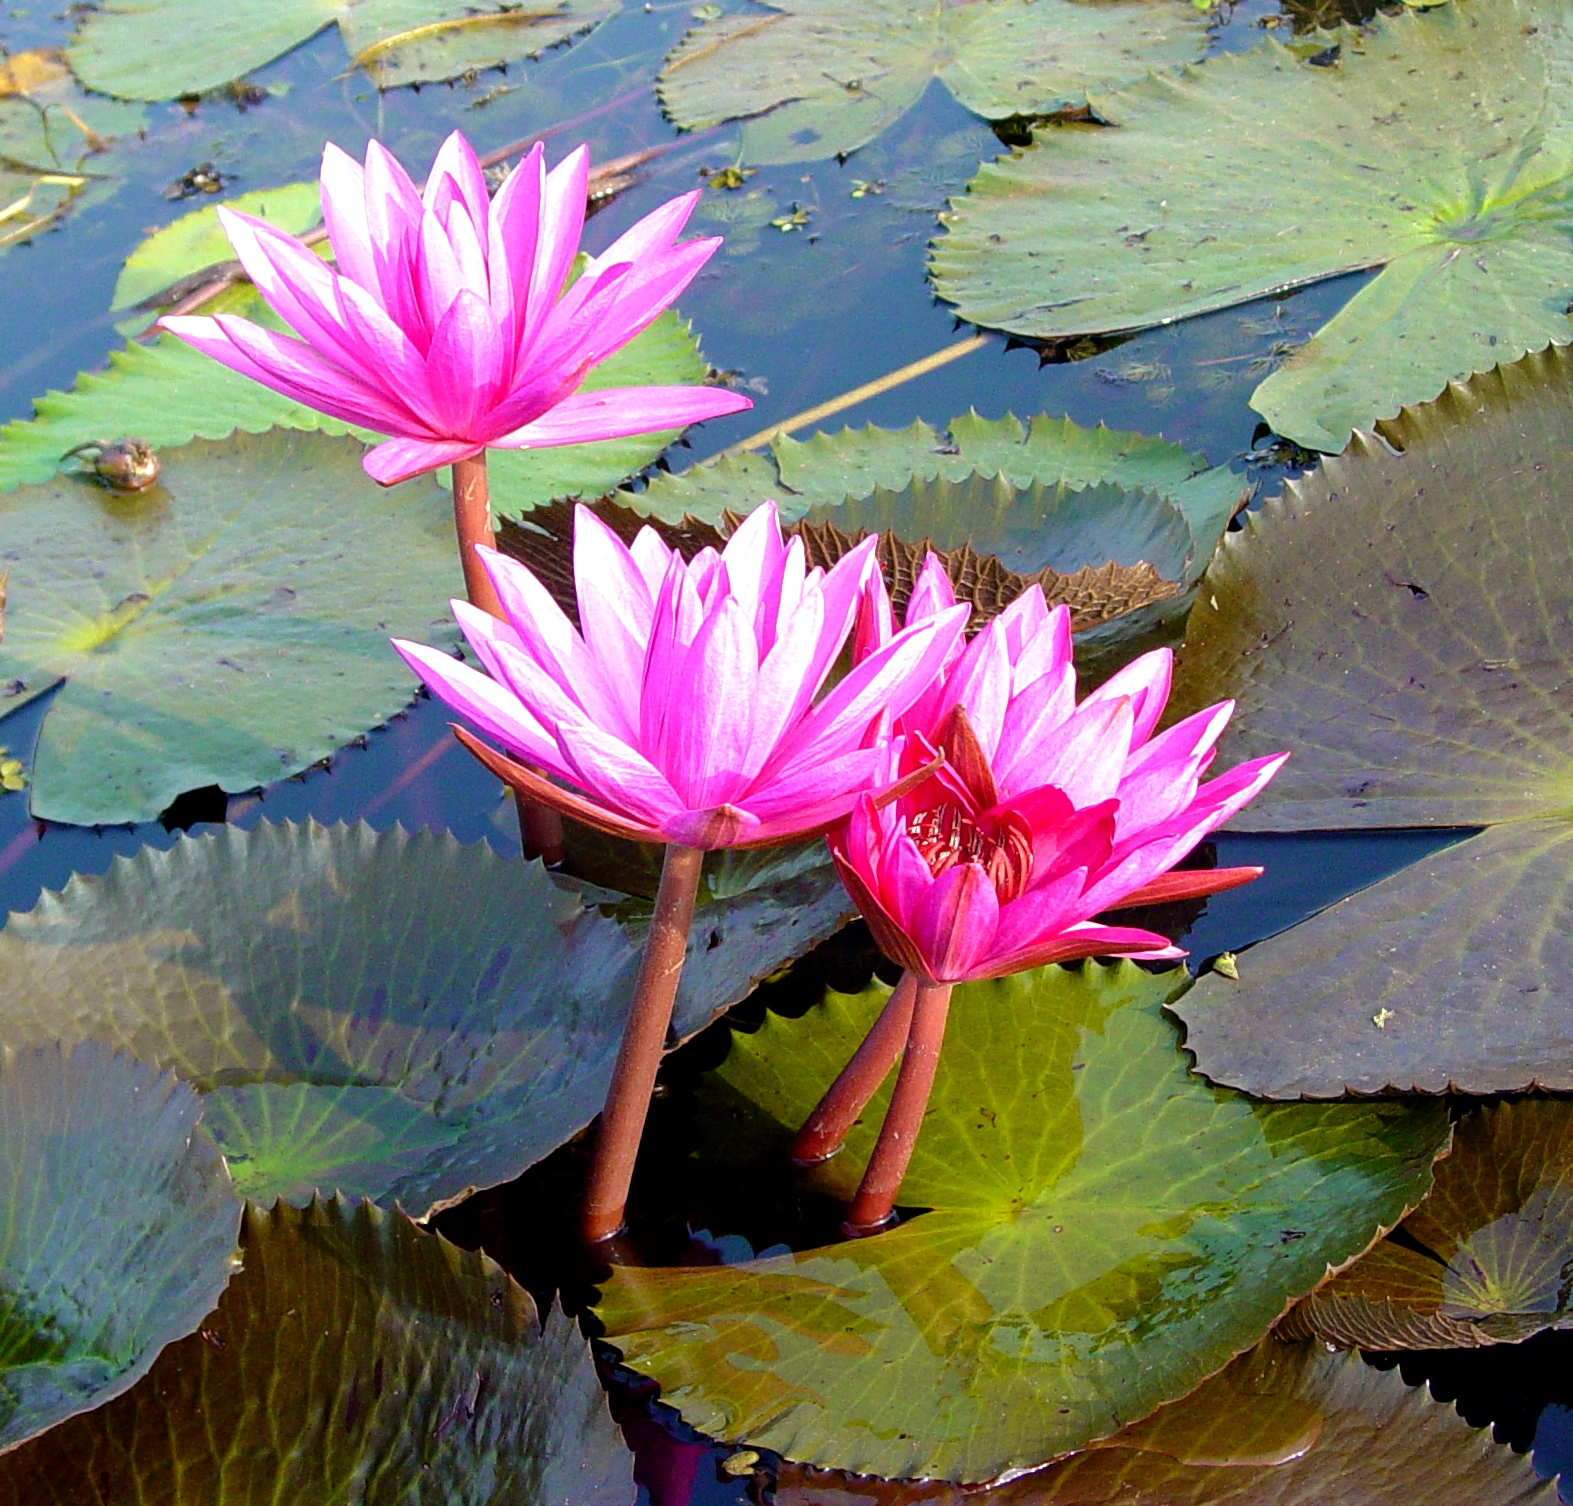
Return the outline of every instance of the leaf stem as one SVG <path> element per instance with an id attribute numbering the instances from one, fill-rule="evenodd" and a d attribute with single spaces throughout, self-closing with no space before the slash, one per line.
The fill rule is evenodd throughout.
<path id="1" fill-rule="evenodd" d="M 892 1222 L 895 1201 L 918 1138 L 938 1064 L 953 985 L 920 980 L 916 988 L 910 1029 L 893 1095 L 862 1182 L 841 1227 L 851 1239 L 879 1232 Z"/>
<path id="2" fill-rule="evenodd" d="M 900 1056 L 908 1038 L 918 981 L 913 973 L 905 971 L 876 1021 L 842 1071 L 806 1119 L 788 1149 L 788 1158 L 795 1166 L 810 1167 L 828 1159 L 840 1150 L 847 1135 Z"/>
<path id="3" fill-rule="evenodd" d="M 482 450 L 475 456 L 454 462 L 452 469 L 454 518 L 467 597 L 471 604 L 500 620 L 505 620 L 500 601 L 476 550 L 477 544 L 495 548 L 495 536 L 491 519 L 486 451 Z M 561 818 L 557 812 L 538 802 L 516 794 L 516 799 L 523 855 L 528 860 L 539 856 L 549 867 L 563 859 L 565 848 Z"/>
<path id="4" fill-rule="evenodd" d="M 667 846 L 651 924 L 623 1038 L 602 1114 L 582 1212 L 581 1230 L 587 1243 L 599 1245 L 620 1233 L 637 1154 L 665 1042 L 686 953 L 687 940 L 701 875 L 703 850 L 674 843 Z"/>

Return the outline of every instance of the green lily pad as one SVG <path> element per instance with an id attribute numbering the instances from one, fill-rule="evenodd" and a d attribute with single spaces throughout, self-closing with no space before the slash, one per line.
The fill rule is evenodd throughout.
<path id="1" fill-rule="evenodd" d="M 77 77 L 90 89 L 124 99 L 158 101 L 196 95 L 229 83 L 281 56 L 335 23 L 354 64 L 363 67 L 380 87 L 454 78 L 468 71 L 531 57 L 584 31 L 617 9 L 621 0 L 536 0 L 524 6 L 512 0 L 228 0 L 220 13 L 202 0 L 110 0 L 87 13 L 67 54 Z"/>
<path id="2" fill-rule="evenodd" d="M 784 1466 L 778 1482 L 775 1506 L 908 1506 L 1320 1506 L 1478 1506 L 1554 1506 L 1556 1483 L 1538 1479 L 1530 1460 L 1493 1440 L 1490 1430 L 1471 1427 L 1451 1408 L 1404 1384 L 1397 1371 L 1377 1371 L 1353 1355 L 1328 1354 L 1316 1346 L 1268 1339 L 1191 1394 L 1085 1453 L 993 1489 L 963 1494 L 943 1484 L 873 1481 Z"/>
<path id="3" fill-rule="evenodd" d="M 623 926 L 586 899 L 542 870 L 440 834 L 313 824 L 224 829 L 115 862 L 106 879 L 76 879 L 0 932 L 1 1041 L 102 1040 L 172 1069 L 205 1096 L 207 1123 L 245 1196 L 303 1202 L 321 1188 L 425 1213 L 472 1190 L 509 1180 L 583 1129 L 601 1108 L 643 942 L 637 914 Z M 677 1010 L 678 1031 L 690 1034 L 841 922 L 845 901 L 805 906 L 800 890 L 765 873 L 698 910 Z"/>
<path id="4" fill-rule="evenodd" d="M 628 1364 L 660 1381 L 664 1398 L 703 1432 L 820 1465 L 867 1473 L 976 1481 L 1035 1465 L 1083 1447 L 1189 1391 L 1262 1336 L 1288 1303 L 1360 1251 L 1422 1197 L 1449 1131 L 1442 1105 L 1261 1105 L 1210 1087 L 1189 1073 L 1161 1004 L 1183 973 L 1152 974 L 1123 963 L 1044 969 L 956 989 L 946 1050 L 901 1201 L 927 1211 L 874 1238 L 730 1267 L 616 1270 L 598 1311 Z M 778 1150 L 839 1070 L 889 995 L 878 983 L 856 996 L 833 994 L 799 1023 L 771 1018 L 757 1035 L 736 1037 L 713 1094 L 712 1137 Z M 820 1188 L 845 1198 L 855 1188 L 888 1097 L 888 1084 L 818 1179 Z"/>
<path id="5" fill-rule="evenodd" d="M 1355 1090 L 1500 1092 L 1530 1086 L 1573 1087 L 1573 1004 L 1567 927 L 1573 868 L 1573 666 L 1564 625 L 1573 615 L 1573 541 L 1566 505 L 1573 478 L 1566 440 L 1573 358 L 1556 348 L 1453 388 L 1294 484 L 1225 539 L 1192 615 L 1176 681 L 1175 714 L 1230 696 L 1240 707 L 1219 749 L 1221 763 L 1285 747 L 1294 755 L 1275 781 L 1233 824 L 1239 830 L 1287 830 L 1490 825 L 1489 831 L 1436 853 L 1241 956 L 1238 982 L 1207 974 L 1177 1006 L 1201 1071 L 1212 1079 L 1269 1097 L 1332 1096 Z"/>
<path id="6" fill-rule="evenodd" d="M 426 477 L 387 492 L 363 474 L 358 443 L 276 430 L 163 451 L 162 481 L 139 494 L 118 494 L 75 475 L 24 488 L 0 499 L 0 562 L 8 572 L 0 683 L 14 687 L 7 711 L 63 681 L 46 714 L 33 765 L 30 808 L 39 817 L 86 825 L 154 819 L 180 792 L 209 785 L 243 791 L 298 772 L 399 712 L 413 697 L 409 675 L 387 646 L 390 635 L 450 643 L 457 636 L 443 603 L 460 588 L 448 496 Z"/>
<path id="7" fill-rule="evenodd" d="M 339 1201 L 245 1211 L 243 1267 L 199 1333 L 167 1349 L 142 1386 L 9 1455 L 0 1474 L 0 1501 L 9 1506 L 78 1506 L 87 1501 L 157 1501 L 167 1506 L 274 1506 L 277 1502 L 441 1503 L 452 1506 L 629 1506 L 635 1500 L 630 1457 L 606 1408 L 586 1344 L 571 1321 L 552 1313 L 543 1330 L 531 1298 L 486 1256 L 461 1250 L 402 1215 Z"/>
<path id="8" fill-rule="evenodd" d="M 130 1057 L 91 1043 L 68 1050 L 54 1043 L 0 1055 L 0 1168 L 6 1191 L 0 1202 L 0 1453 L 125 1391 L 146 1374 L 165 1345 L 193 1332 L 216 1301 L 238 1263 L 234 1256 L 240 1207 L 222 1159 L 199 1123 L 201 1102 L 187 1086 Z"/>
<path id="9" fill-rule="evenodd" d="M 1296 1308 L 1278 1331 L 1342 1346 L 1385 1350 L 1470 1347 L 1521 1340 L 1545 1328 L 1573 1325 L 1569 1272 L 1573 1267 L 1573 1103 L 1531 1100 L 1481 1108 L 1458 1123 L 1452 1155 L 1438 1165 L 1433 1194 L 1403 1222 L 1401 1239 L 1388 1238 Z"/>
<path id="10" fill-rule="evenodd" d="M 854 527 L 852 500 L 872 498 L 877 490 L 910 494 L 911 512 L 896 517 L 889 499 L 880 505 L 907 538 L 931 537 L 941 548 L 969 543 L 1020 572 L 1050 564 L 1061 569 L 1143 558 L 1168 579 L 1196 580 L 1231 516 L 1249 494 L 1245 479 L 1157 437 L 1099 427 L 1089 429 L 1041 414 L 1024 424 L 1012 415 L 989 421 L 972 412 L 953 419 L 944 434 L 921 421 L 900 432 L 870 427 L 814 434 L 807 442 L 777 437 L 767 455 L 747 454 L 698 465 L 679 474 L 654 476 L 645 491 L 624 501 L 673 523 L 687 514 L 716 525 L 727 510 L 745 513 L 765 498 L 774 498 L 788 521 L 804 516 Z M 976 484 L 973 476 L 1005 483 L 977 500 L 944 489 Z M 1188 541 L 1176 526 L 1175 511 L 1189 533 Z"/>
<path id="11" fill-rule="evenodd" d="M 748 161 L 767 163 L 813 161 L 851 152 L 874 138 L 916 104 L 936 75 L 964 106 L 989 119 L 1041 114 L 1084 103 L 1087 92 L 1198 58 L 1206 37 L 1206 15 L 1175 0 L 978 0 L 960 7 L 941 0 L 767 0 L 770 14 L 751 11 L 712 17 L 688 33 L 668 59 L 657 84 L 663 108 L 680 129 L 699 129 L 742 117 L 742 153 Z"/>
<path id="12" fill-rule="evenodd" d="M 107 371 L 81 374 L 69 392 L 51 392 L 35 401 L 35 419 L 0 424 L 0 490 L 53 477 L 65 452 L 82 443 L 134 435 L 158 447 L 183 446 L 194 438 L 221 439 L 237 430 L 254 434 L 276 427 L 339 434 L 353 433 L 369 443 L 380 436 L 348 426 L 278 394 L 222 366 L 167 334 L 148 345 L 133 343 L 110 354 Z M 557 498 L 601 495 L 652 462 L 681 432 L 664 432 L 530 451 L 489 450 L 494 509 L 500 514 L 519 513 Z M 688 323 L 668 310 L 638 337 L 588 372 L 581 390 L 628 385 L 699 384 L 710 372 Z M 219 307 L 277 328 L 277 322 L 248 285 L 226 293 L 205 309 Z"/>
<path id="13" fill-rule="evenodd" d="M 1462 0 L 1337 33 L 1335 62 L 1320 51 L 1312 61 L 1274 43 L 1092 98 L 1095 111 L 1119 129 L 1043 128 L 1030 149 L 985 166 L 953 208 L 931 264 L 937 290 L 970 321 L 1041 339 L 1132 330 L 1192 316 L 1352 270 L 1386 269 L 1257 390 L 1251 401 L 1279 433 L 1309 447 L 1339 452 L 1355 430 L 1437 395 L 1447 383 L 1573 336 L 1566 310 L 1573 276 L 1573 113 L 1567 103 L 1573 36 L 1561 8 L 1533 0 Z"/>
<path id="14" fill-rule="evenodd" d="M 180 278 L 214 265 L 232 261 L 235 255 L 218 216 L 219 205 L 208 204 L 183 216 L 144 239 L 127 258 L 115 285 L 110 309 L 127 309 L 166 289 Z M 298 182 L 243 194 L 227 200 L 222 207 L 259 218 L 291 235 L 300 237 L 321 224 L 320 191 L 317 182 Z M 250 312 L 262 303 L 248 283 L 237 287 L 222 306 L 223 311 Z M 328 254 L 330 249 L 325 242 L 319 245 L 319 254 Z M 210 302 L 203 309 L 212 313 L 220 307 Z M 235 310 L 236 294 L 247 307 Z M 149 311 L 146 322 L 157 316 Z"/>

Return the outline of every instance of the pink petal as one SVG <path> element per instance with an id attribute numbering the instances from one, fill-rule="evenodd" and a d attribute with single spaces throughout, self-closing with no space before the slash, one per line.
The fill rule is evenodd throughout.
<path id="1" fill-rule="evenodd" d="M 645 678 L 645 663 L 654 617 L 655 601 L 644 575 L 621 540 L 586 507 L 580 506 L 575 511 L 574 570 L 582 636 L 611 684 L 639 686 Z M 675 552 L 667 551 L 669 563 Z"/>
<path id="2" fill-rule="evenodd" d="M 1172 676 L 1173 654 L 1168 648 L 1161 648 L 1140 656 L 1120 670 L 1085 699 L 1083 706 L 1124 696 L 1131 698 L 1133 714 L 1131 744 L 1133 749 L 1145 744 L 1156 726 L 1167 701 Z"/>
<path id="3" fill-rule="evenodd" d="M 527 281 L 526 314 L 518 346 L 521 351 L 527 349 L 562 291 L 579 246 L 585 213 L 588 172 L 588 148 L 579 147 L 545 176 L 542 192 L 536 255 Z"/>
<path id="4" fill-rule="evenodd" d="M 749 764 L 755 693 L 758 676 L 757 645 L 750 616 L 743 604 L 731 597 L 722 599 L 705 620 L 686 655 L 676 678 L 678 693 L 668 711 L 660 752 L 650 751 L 682 799 L 695 809 L 735 802 L 749 786 L 753 768 Z"/>
<path id="5" fill-rule="evenodd" d="M 936 981 L 964 981 L 987 958 L 999 923 L 999 905 L 994 885 L 980 864 L 957 864 L 935 878 L 913 916 L 912 935 L 926 962 L 928 975 Z"/>
<path id="6" fill-rule="evenodd" d="M 400 163 L 375 139 L 368 143 L 364 174 L 367 235 L 374 261 L 379 301 L 397 323 L 422 350 L 430 333 L 416 295 L 415 266 L 419 228 L 423 214 L 422 199 Z"/>
<path id="7" fill-rule="evenodd" d="M 386 487 L 482 452 L 479 447 L 463 441 L 433 441 L 413 439 L 393 439 L 374 446 L 363 458 L 363 468 L 372 479 Z"/>
<path id="8" fill-rule="evenodd" d="M 478 728 L 524 758 L 556 770 L 562 762 L 555 740 L 523 703 L 505 687 L 434 648 L 395 638 L 391 644 L 425 685 L 439 699 L 472 722 Z"/>
<path id="9" fill-rule="evenodd" d="M 454 130 L 443 142 L 432 164 L 423 197 L 423 204 L 430 209 L 437 203 L 445 183 L 451 184 L 452 190 L 463 203 L 474 226 L 485 226 L 489 212 L 489 197 L 482 169 L 471 146 L 460 131 Z"/>
<path id="10" fill-rule="evenodd" d="M 451 437 L 483 438 L 481 420 L 496 391 L 503 354 L 503 342 L 487 303 L 477 292 L 463 288 L 450 304 L 434 332 L 426 358 L 427 376 L 441 429 Z"/>
<path id="11" fill-rule="evenodd" d="M 542 448 L 675 429 L 748 409 L 753 403 L 740 394 L 715 387 L 621 387 L 572 395 L 535 421 L 488 442 L 500 448 Z"/>
<path id="12" fill-rule="evenodd" d="M 1188 954 L 1160 935 L 1133 928 L 1095 925 L 1089 922 L 1071 927 L 1037 947 L 1008 955 L 990 958 L 989 972 L 978 976 L 997 977 L 1046 965 L 1051 962 L 1069 961 L 1091 956 L 1124 956 L 1145 960 L 1178 960 Z"/>
<path id="13" fill-rule="evenodd" d="M 537 142 L 528 155 L 510 172 L 491 203 L 488 221 L 487 254 L 491 309 L 500 329 L 507 333 L 509 360 L 517 357 L 526 312 L 530 273 L 535 258 L 544 171 L 544 144 Z"/>
<path id="14" fill-rule="evenodd" d="M 671 247 L 681 232 L 703 193 L 697 189 L 673 198 L 644 216 L 592 261 L 592 265 L 607 266 L 620 262 L 634 263 Z"/>
<path id="15" fill-rule="evenodd" d="M 950 609 L 956 605 L 954 589 L 939 557 L 931 551 L 927 555 L 908 602 L 904 623 L 908 628 Z"/>
<path id="16" fill-rule="evenodd" d="M 324 223 L 328 231 L 339 273 L 373 295 L 378 293 L 378 284 L 366 217 L 365 172 L 360 164 L 330 141 L 324 145 L 320 174 L 320 199 Z"/>

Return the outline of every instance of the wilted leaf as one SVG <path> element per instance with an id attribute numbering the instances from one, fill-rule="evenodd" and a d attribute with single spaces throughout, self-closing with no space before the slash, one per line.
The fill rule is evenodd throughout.
<path id="1" fill-rule="evenodd" d="M 1338 32 L 1336 54 L 1305 59 L 1274 43 L 1092 98 L 1095 110 L 1119 129 L 1043 128 L 1029 149 L 985 166 L 951 211 L 931 261 L 936 287 L 970 321 L 1041 339 L 1125 331 L 1181 319 L 1349 271 L 1387 268 L 1257 390 L 1251 402 L 1278 432 L 1306 446 L 1339 452 L 1352 432 L 1435 396 L 1449 382 L 1573 336 L 1566 309 L 1573 272 L 1573 104 L 1573 34 L 1560 4 L 1535 0 L 1463 0 L 1427 11 L 1377 19 L 1370 30 Z"/>
<path id="2" fill-rule="evenodd" d="M 300 1200 L 334 1188 L 422 1213 L 467 1191 L 509 1180 L 582 1129 L 601 1108 L 643 942 L 636 916 L 625 927 L 599 914 L 535 865 L 504 861 L 483 844 L 465 848 L 446 835 L 307 825 L 222 830 L 118 861 L 104 880 L 78 879 L 0 931 L 0 973 L 9 983 L 0 1007 L 0 1040 L 101 1039 L 173 1069 L 206 1096 L 206 1121 L 246 1196 Z M 750 991 L 753 982 L 812 945 L 840 916 L 803 907 L 801 893 L 766 881 L 700 908 L 678 1005 L 679 1029 L 689 1034 Z"/>
<path id="3" fill-rule="evenodd" d="M 0 497 L 0 560 L 8 572 L 5 635 L 0 644 L 0 681 L 23 683 L 7 711 L 64 680 L 46 715 L 34 760 L 31 808 L 41 818 L 86 824 L 149 821 L 183 791 L 215 784 L 231 792 L 248 789 L 299 772 L 407 706 L 415 687 L 386 642 L 391 634 L 444 643 L 455 635 L 444 604 L 460 585 L 447 495 L 428 477 L 385 491 L 364 475 L 355 442 L 276 431 L 163 451 L 161 483 L 128 497 L 71 475 Z"/>
<path id="4" fill-rule="evenodd" d="M 1225 540 L 1191 617 L 1176 685 L 1175 714 L 1230 696 L 1240 707 L 1218 753 L 1221 763 L 1287 747 L 1291 762 L 1233 825 L 1254 831 L 1503 824 L 1431 856 L 1241 956 L 1237 984 L 1206 976 L 1178 1006 L 1200 1069 L 1210 1077 L 1266 1096 L 1336 1096 L 1345 1090 L 1504 1092 L 1531 1084 L 1573 1088 L 1569 924 L 1573 917 L 1573 671 L 1565 623 L 1573 618 L 1573 526 L 1566 503 L 1573 481 L 1567 443 L 1573 360 L 1558 348 L 1468 382 L 1383 428 L 1391 443 L 1359 435 L 1348 454 L 1289 487 Z"/>
<path id="5" fill-rule="evenodd" d="M 1404 1221 L 1399 1239 L 1388 1238 L 1295 1309 L 1278 1331 L 1296 1337 L 1314 1337 L 1346 1347 L 1381 1349 L 1465 1347 L 1521 1340 L 1544 1328 L 1573 1322 L 1569 1272 L 1573 1264 L 1573 1103 L 1532 1100 L 1480 1108 L 1457 1125 L 1453 1153 L 1439 1165 L 1432 1195 Z"/>
<path id="6" fill-rule="evenodd" d="M 940 557 L 959 599 L 973 604 L 972 629 L 980 628 L 1031 585 L 1041 585 L 1050 605 L 1069 604 L 1076 631 L 1091 629 L 1127 612 L 1181 595 L 1178 579 L 1165 580 L 1148 562 L 1090 564 L 1066 574 L 1045 565 L 1024 576 L 967 543 L 940 549 L 928 535 L 902 537 L 892 530 L 912 522 L 939 521 L 953 529 L 981 514 L 969 507 L 982 495 L 998 495 L 1007 506 L 1018 500 L 1008 482 L 973 477 L 959 487 L 943 482 L 915 483 L 897 497 L 879 490 L 861 508 L 822 509 L 788 526 L 787 533 L 803 538 L 808 567 L 828 569 L 876 529 L 880 532 L 878 556 L 897 613 L 902 614 L 927 554 L 932 550 Z M 572 560 L 573 507 L 560 503 L 533 511 L 517 522 L 503 520 L 498 547 L 530 568 L 574 621 L 578 618 Z M 608 496 L 593 503 L 593 511 L 629 544 L 642 526 L 653 525 L 666 544 L 690 557 L 705 547 L 721 549 L 743 516 L 726 510 L 719 530 L 690 517 L 675 526 L 637 513 Z M 1072 494 L 1072 508 L 1089 515 L 1121 509 L 1172 519 L 1181 547 L 1189 540 L 1178 512 L 1153 498 L 1136 496 L 1105 487 Z M 1040 552 L 1044 543 L 1075 546 L 1071 528 L 1049 526 L 1041 539 L 1021 524 L 1020 552 Z M 1067 501 L 1064 494 L 1032 498 L 1054 518 L 1055 504 Z M 929 507 L 913 503 L 914 495 L 933 500 Z M 859 511 L 871 514 L 867 527 Z"/>
<path id="7" fill-rule="evenodd" d="M 240 1205 L 219 1153 L 199 1123 L 201 1104 L 191 1089 L 146 1064 L 92 1043 L 68 1050 L 54 1043 L 0 1053 L 0 1315 L 0 1452 L 119 1394 L 145 1375 L 164 1346 L 195 1330 L 233 1272 Z M 6 974 L 7 1002 L 22 981 Z"/>
<path id="8" fill-rule="evenodd" d="M 441 1503 L 445 1506 L 632 1506 L 631 1460 L 609 1415 L 585 1344 L 571 1322 L 553 1313 L 542 1332 L 530 1297 L 484 1255 L 459 1250 L 404 1216 L 336 1201 L 245 1212 L 245 1264 L 200 1332 L 167 1350 L 142 1386 L 12 1454 L 0 1471 L 0 1502 L 22 1506 L 82 1506 L 86 1502 L 156 1501 L 165 1506 L 272 1506 L 279 1502 Z"/>
<path id="9" fill-rule="evenodd" d="M 1377 1371 L 1352 1355 L 1330 1355 L 1313 1346 L 1267 1339 L 1194 1392 L 1085 1453 L 991 1490 L 964 1494 L 946 1485 L 854 1479 L 788 1465 L 779 1478 L 775 1506 L 856 1506 L 862 1502 L 911 1506 L 1412 1506 L 1419 1499 L 1431 1506 L 1554 1506 L 1556 1485 L 1538 1479 L 1529 1460 L 1493 1439 L 1490 1430 L 1473 1428 L 1421 1389 L 1406 1386 L 1395 1371 Z"/>
<path id="10" fill-rule="evenodd" d="M 1088 92 L 1197 58 L 1205 41 L 1205 15 L 1175 0 L 977 0 L 962 6 L 939 0 L 767 0 L 771 10 L 714 16 L 690 32 L 669 57 L 657 85 L 663 107 L 680 129 L 696 129 L 743 117 L 742 153 L 749 162 L 779 163 L 819 160 L 853 151 L 868 142 L 916 104 L 936 75 L 966 107 L 990 119 L 1040 114 L 1083 103 Z"/>
<path id="11" fill-rule="evenodd" d="M 220 12 L 205 0 L 110 0 L 88 12 L 69 50 L 70 65 L 88 88 L 127 99 L 155 101 L 200 94 L 242 77 L 336 23 L 350 56 L 381 86 L 452 78 L 471 70 L 530 57 L 585 30 L 618 8 L 619 0 L 460 0 L 226 0 Z"/>
<path id="12" fill-rule="evenodd" d="M 843 526 L 889 527 L 910 540 L 928 536 L 942 549 L 968 544 L 1022 574 L 1050 565 L 1064 573 L 1113 560 L 1129 564 L 1145 558 L 1163 577 L 1191 583 L 1202 571 L 1230 517 L 1249 495 L 1245 479 L 1157 437 L 1078 425 L 1040 414 L 1025 424 L 1011 415 L 992 421 L 967 413 L 952 420 L 945 435 L 921 421 L 900 432 L 869 427 L 771 442 L 770 456 L 747 454 L 699 465 L 677 475 L 658 475 L 629 504 L 674 524 L 687 515 L 718 526 L 727 510 L 745 514 L 765 499 L 776 499 L 785 518 L 849 519 Z M 906 508 L 897 515 L 890 502 L 831 512 L 880 491 L 905 494 Z M 1189 532 L 1189 546 L 1176 524 L 1175 511 Z"/>
<path id="13" fill-rule="evenodd" d="M 957 989 L 938 1080 L 901 1200 L 929 1211 L 873 1238 L 727 1268 L 616 1270 L 598 1312 L 629 1364 L 661 1381 L 664 1397 L 702 1432 L 816 1464 L 885 1475 L 984 1480 L 1082 1447 L 1189 1390 L 1263 1335 L 1288 1302 L 1364 1247 L 1422 1196 L 1448 1131 L 1441 1104 L 1264 1106 L 1209 1087 L 1190 1073 L 1160 1006 L 1177 978 L 1124 964 L 1045 969 Z M 708 1134 L 737 1153 L 746 1145 L 781 1146 L 851 1053 L 889 993 L 878 983 L 858 996 L 832 994 L 800 1022 L 770 1018 L 757 1036 L 738 1036 L 712 1090 Z M 888 1086 L 871 1104 L 842 1153 L 818 1170 L 819 1186 L 844 1198 L 855 1188 L 888 1097 Z"/>

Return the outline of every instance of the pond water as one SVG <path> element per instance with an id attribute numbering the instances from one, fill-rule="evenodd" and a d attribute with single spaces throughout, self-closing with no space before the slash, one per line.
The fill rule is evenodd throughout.
<path id="1" fill-rule="evenodd" d="M 666 148 L 591 224 L 586 244 L 596 251 L 656 205 L 737 159 L 735 126 L 680 137 L 659 112 L 649 80 L 691 21 L 692 3 L 629 5 L 590 35 L 535 61 L 459 83 L 380 92 L 346 67 L 343 46 L 331 29 L 251 75 L 267 94 L 244 108 L 229 100 L 154 106 L 119 190 L 0 260 L 0 419 L 29 417 L 35 397 L 101 365 L 119 340 L 107 311 L 124 258 L 146 235 L 211 200 L 171 197 L 170 186 L 201 163 L 219 171 L 227 195 L 312 177 L 325 138 L 358 155 L 374 134 L 409 164 L 425 163 L 448 130 L 461 127 L 481 152 L 562 125 L 552 151 L 584 139 L 599 161 L 654 146 Z M 728 242 L 680 302 L 711 360 L 753 396 L 754 410 L 697 428 L 667 459 L 674 470 L 954 343 L 970 332 L 933 295 L 923 267 L 936 215 L 1001 141 L 936 82 L 898 125 L 846 160 L 762 168 L 734 193 L 706 193 L 695 226 Z M 1112 342 L 1072 360 L 991 334 L 983 348 L 841 411 L 820 426 L 936 424 L 973 409 L 986 418 L 1042 413 L 1164 436 L 1254 479 L 1267 496 L 1288 472 L 1283 452 L 1254 449 L 1263 426 L 1245 402 L 1282 342 L 1306 338 L 1368 280 L 1357 274 Z M 149 825 L 92 829 L 34 822 L 22 793 L 0 795 L 0 911 L 23 912 L 75 874 L 103 874 L 115 858 L 221 822 L 343 820 L 439 829 L 514 857 L 519 839 L 495 781 L 451 741 L 446 709 L 427 699 L 325 765 L 249 796 L 194 790 Z M 1187 927 L 1193 963 L 1247 948 L 1466 834 L 1450 830 L 1215 836 L 1218 865 L 1263 864 L 1261 881 L 1208 900 Z M 725 1024 L 703 1034 L 673 1058 L 640 1176 L 646 1202 L 665 1202 L 665 1220 L 640 1232 L 648 1250 L 729 1259 L 779 1243 L 800 1248 L 825 1236 L 825 1209 L 739 1197 L 688 1169 L 685 1109 L 693 1080 L 724 1051 Z M 1549 1475 L 1573 1457 L 1573 1341 L 1549 1332 L 1511 1349 L 1404 1357 L 1406 1379 L 1426 1377 L 1476 1425 L 1490 1422 Z M 440 1227 L 459 1243 L 482 1246 L 540 1297 L 582 1302 L 590 1288 L 552 1198 L 579 1167 L 571 1146 L 512 1183 L 443 1216 Z M 626 1373 L 613 1384 L 651 1506 L 710 1506 L 755 1499 L 756 1484 L 717 1472 L 729 1448 L 707 1448 L 665 1408 L 650 1408 Z M 821 947 L 773 1005 L 792 1012 L 791 988 L 866 982 L 875 956 L 860 925 Z M 35 3 L 0 10 L 0 47 L 10 53 L 64 43 L 69 23 Z M 1248 47 L 1275 6 L 1250 4 L 1216 26 L 1215 49 Z M 0 723 L 6 748 L 28 765 L 49 697 Z M 802 210 L 799 227 L 771 224 Z"/>

